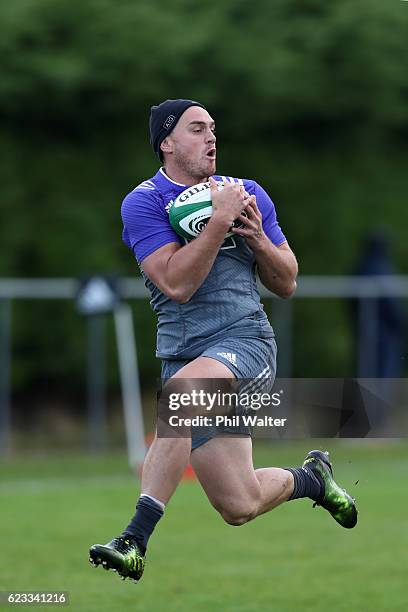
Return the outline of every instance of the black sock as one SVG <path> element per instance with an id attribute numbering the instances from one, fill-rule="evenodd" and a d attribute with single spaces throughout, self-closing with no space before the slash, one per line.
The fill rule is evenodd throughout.
<path id="1" fill-rule="evenodd" d="M 298 468 L 283 468 L 292 473 L 294 480 L 294 489 L 288 500 L 291 500 L 308 497 L 315 501 L 316 501 L 322 497 L 324 493 L 324 485 L 323 480 L 313 473 L 314 472 L 307 467 L 302 467 Z"/>
<path id="2" fill-rule="evenodd" d="M 122 535 L 130 536 L 135 539 L 143 554 L 145 554 L 148 541 L 157 523 L 164 514 L 163 509 L 153 500 L 145 495 L 139 498 L 136 507 L 136 513 L 124 531 Z"/>

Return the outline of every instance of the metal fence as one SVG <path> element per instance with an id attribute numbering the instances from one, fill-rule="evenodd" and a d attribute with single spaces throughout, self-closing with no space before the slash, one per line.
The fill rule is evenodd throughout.
<path id="1" fill-rule="evenodd" d="M 280 356 L 280 376 L 288 378 L 292 375 L 293 315 L 293 300 L 315 298 L 358 299 L 357 325 L 369 330 L 368 339 L 363 351 L 359 348 L 357 358 L 357 377 L 362 378 L 371 377 L 377 354 L 377 333 L 379 321 L 378 297 L 408 298 L 408 276 L 391 275 L 366 277 L 356 276 L 299 276 L 297 291 L 290 300 L 281 300 L 262 286 L 259 286 L 261 297 L 274 300 L 274 325 L 279 332 Z M 4 279 L 0 280 L 0 452 L 7 448 L 10 433 L 11 395 L 10 379 L 12 356 L 12 301 L 22 299 L 37 300 L 76 300 L 82 282 L 75 278 L 57 279 Z M 135 451 L 135 444 L 141 445 L 140 434 L 137 441 L 128 439 L 136 425 L 140 428 L 140 416 L 135 418 L 134 397 L 136 393 L 136 412 L 141 411 L 139 385 L 137 371 L 132 374 L 129 363 L 137 370 L 136 351 L 137 338 L 133 338 L 133 327 L 130 310 L 126 308 L 126 301 L 149 298 L 148 292 L 141 278 L 117 278 L 115 284 L 123 305 L 113 310 L 117 335 L 123 397 L 125 409 L 125 418 L 128 422 L 127 430 L 130 462 L 139 461 L 142 450 Z M 90 368 L 88 372 L 89 404 L 88 408 L 90 441 L 103 438 L 104 419 L 102 401 L 98 394 L 98 384 L 97 359 L 89 358 Z M 94 321 L 89 317 L 90 350 L 96 355 L 98 351 Z M 95 431 L 99 431 L 103 436 L 95 436 Z M 94 385 L 90 379 L 95 378 Z"/>

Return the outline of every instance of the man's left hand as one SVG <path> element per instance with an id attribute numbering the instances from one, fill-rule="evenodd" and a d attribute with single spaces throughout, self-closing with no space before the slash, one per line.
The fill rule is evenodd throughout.
<path id="1" fill-rule="evenodd" d="M 262 224 L 262 215 L 257 205 L 255 195 L 252 195 L 244 200 L 246 206 L 245 211 L 246 215 L 242 214 L 236 219 L 240 221 L 246 226 L 243 228 L 232 228 L 232 233 L 243 236 L 246 240 L 250 248 L 254 251 L 261 247 L 261 246 L 267 238 L 266 234 L 264 232 Z"/>

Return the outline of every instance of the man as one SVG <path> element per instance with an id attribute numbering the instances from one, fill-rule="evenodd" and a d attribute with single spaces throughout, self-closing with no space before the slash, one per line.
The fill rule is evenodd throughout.
<path id="1" fill-rule="evenodd" d="M 122 204 L 123 239 L 135 254 L 152 297 L 151 304 L 158 316 L 157 356 L 162 359 L 162 377 L 173 382 L 195 379 L 274 379 L 276 370 L 276 348 L 273 331 L 263 310 L 256 285 L 255 267 L 263 284 L 280 297 L 288 298 L 296 288 L 297 261 L 278 224 L 274 205 L 264 190 L 254 181 L 216 176 L 216 141 L 214 120 L 202 104 L 189 100 L 168 100 L 151 108 L 150 125 L 151 142 L 163 165 L 154 177 L 142 183 L 127 196 Z M 300 468 L 267 468 L 254 470 L 252 459 L 252 444 L 249 430 L 239 428 L 229 436 L 193 431 L 191 437 L 156 437 L 148 452 L 143 469 L 141 492 L 134 516 L 121 535 L 105 545 L 93 545 L 90 550 L 90 561 L 138 581 L 143 573 L 148 540 L 190 461 L 210 501 L 226 522 L 232 525 L 241 525 L 289 500 L 308 497 L 327 510 L 344 527 L 353 528 L 357 521 L 357 511 L 353 499 L 335 483 L 327 452 L 311 451 Z M 169 225 L 167 210 L 170 204 L 186 187 L 209 180 L 211 184 L 213 213 L 207 225 L 197 238 L 185 244 Z M 235 220 L 241 221 L 240 227 L 234 227 L 230 238 L 225 238 Z M 224 189 L 218 190 L 216 181 L 224 180 Z"/>

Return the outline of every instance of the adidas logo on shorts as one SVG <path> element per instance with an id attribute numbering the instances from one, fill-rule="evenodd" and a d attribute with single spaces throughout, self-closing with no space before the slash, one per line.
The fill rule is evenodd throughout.
<path id="1" fill-rule="evenodd" d="M 225 352 L 219 352 L 216 354 L 222 357 L 228 361 L 233 365 L 237 365 L 236 355 L 235 353 Z"/>

